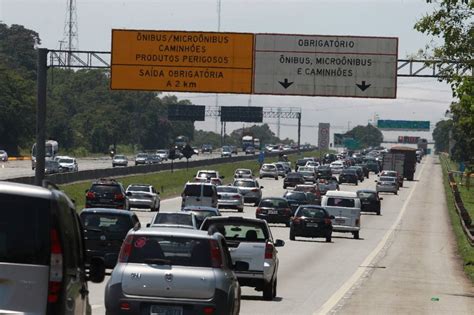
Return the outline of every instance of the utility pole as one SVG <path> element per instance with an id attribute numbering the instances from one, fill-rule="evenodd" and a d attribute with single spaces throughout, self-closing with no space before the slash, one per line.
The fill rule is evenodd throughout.
<path id="1" fill-rule="evenodd" d="M 37 102 L 36 125 L 36 154 L 35 177 L 35 185 L 42 186 L 45 170 L 45 157 L 46 135 L 46 104 L 47 82 L 47 62 L 48 50 L 44 48 L 38 49 L 37 62 Z"/>
<path id="2" fill-rule="evenodd" d="M 72 51 L 78 49 L 78 28 L 77 17 L 76 4 L 76 0 L 66 0 L 67 2 L 66 15 L 66 19 L 64 27 L 64 38 L 63 42 L 66 42 L 66 46 L 68 51 Z M 67 66 L 71 66 L 71 54 L 67 54 Z"/>
<path id="3" fill-rule="evenodd" d="M 221 24 L 221 0 L 217 0 L 217 31 L 220 32 Z M 217 134 L 218 130 L 218 125 L 219 117 L 216 117 L 215 120 L 215 131 Z M 217 108 L 219 105 L 219 96 L 220 95 L 216 94 L 215 105 Z M 222 132 L 222 124 L 221 126 L 221 134 Z"/>

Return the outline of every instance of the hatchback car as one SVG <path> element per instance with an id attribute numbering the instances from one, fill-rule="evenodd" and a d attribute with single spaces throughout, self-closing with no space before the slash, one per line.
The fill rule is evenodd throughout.
<path id="1" fill-rule="evenodd" d="M 289 227 L 290 223 L 290 219 L 292 215 L 292 211 L 289 205 L 287 200 L 283 198 L 266 198 L 262 199 L 258 206 L 256 210 L 256 218 L 265 220 L 269 223 L 282 223 Z"/>
<path id="2" fill-rule="evenodd" d="M 78 164 L 76 159 L 71 157 L 63 157 L 57 160 L 59 164 L 61 172 L 77 172 L 78 170 Z"/>
<path id="3" fill-rule="evenodd" d="M 147 227 L 151 226 L 162 227 L 189 228 L 187 229 L 198 229 L 199 227 L 194 213 L 188 212 L 161 212 L 155 214 L 155 215 L 149 224 L 147 224 Z"/>
<path id="4" fill-rule="evenodd" d="M 302 237 L 310 237 L 314 238 L 319 237 L 325 238 L 326 242 L 331 242 L 332 238 L 332 220 L 335 216 L 330 216 L 324 208 L 318 206 L 306 205 L 298 207 L 298 208 L 291 220 L 289 237 L 293 242 L 297 236 Z"/>
<path id="5" fill-rule="evenodd" d="M 129 204 L 130 208 L 147 208 L 153 211 L 159 211 L 160 207 L 160 199 L 159 194 L 156 190 L 152 185 L 144 184 L 132 184 L 127 187 L 126 192 L 127 197 L 128 196 L 129 200 Z"/>
<path id="6" fill-rule="evenodd" d="M 260 186 L 260 185 L 257 180 L 251 179 L 235 179 L 232 185 L 233 186 L 237 187 L 243 196 L 244 198 L 244 202 L 247 203 L 254 203 L 256 207 L 259 203 L 262 197 L 262 190 L 263 186 Z"/>
<path id="7" fill-rule="evenodd" d="M 358 178 L 359 181 L 362 182 L 364 181 L 364 176 L 365 178 L 364 172 L 362 167 L 355 165 L 356 166 L 352 166 L 347 169 L 351 170 L 355 170 L 357 174 Z"/>
<path id="8" fill-rule="evenodd" d="M 260 167 L 259 178 L 261 179 L 265 177 L 270 177 L 276 179 L 274 180 L 278 180 L 278 178 L 279 174 L 276 165 L 272 164 L 263 164 L 261 168 Z"/>
<path id="9" fill-rule="evenodd" d="M 112 166 L 114 167 L 118 166 L 122 166 L 124 167 L 128 166 L 128 158 L 124 155 L 115 155 L 112 160 Z"/>
<path id="10" fill-rule="evenodd" d="M 129 230 L 133 228 L 139 228 L 140 224 L 139 220 L 135 213 L 127 211 L 123 211 L 114 209 L 100 208 L 88 208 L 81 211 L 80 216 L 84 229 L 84 234 L 86 253 L 86 260 L 88 264 L 92 257 L 100 257 L 104 259 L 106 268 L 114 268 L 116 263 L 121 246 Z"/>
<path id="11" fill-rule="evenodd" d="M 284 194 L 283 198 L 287 200 L 289 205 L 292 210 L 292 214 L 294 214 L 297 208 L 301 205 L 305 205 L 309 203 L 309 201 L 306 193 L 302 191 L 288 191 Z"/>
<path id="12" fill-rule="evenodd" d="M 45 163 L 45 174 L 47 174 L 47 175 L 60 173 L 61 170 L 59 162 L 54 160 L 46 160 Z"/>
<path id="13" fill-rule="evenodd" d="M 339 184 L 346 183 L 353 183 L 356 185 L 358 185 L 359 177 L 356 170 L 354 169 L 344 169 L 339 176 Z"/>
<path id="14" fill-rule="evenodd" d="M 189 206 L 184 208 L 180 211 L 192 213 L 195 215 L 197 226 L 200 227 L 203 221 L 208 217 L 217 216 L 221 216 L 221 214 L 218 208 L 209 207 L 201 206 Z"/>
<path id="15" fill-rule="evenodd" d="M 100 179 L 97 181 L 93 182 L 90 188 L 86 190 L 86 199 L 85 208 L 95 208 L 99 207 L 104 208 L 129 209 L 129 201 L 124 188 L 121 183 L 113 179 Z"/>
<path id="16" fill-rule="evenodd" d="M 295 187 L 296 185 L 305 184 L 305 180 L 303 174 L 299 173 L 290 173 L 284 178 L 283 187 L 285 189 L 288 187 Z"/>
<path id="17" fill-rule="evenodd" d="M 315 183 L 316 181 L 316 176 L 315 169 L 316 168 L 303 166 L 304 167 L 299 167 L 297 172 L 303 175 L 304 178 L 306 182 L 310 182 Z"/>
<path id="18" fill-rule="evenodd" d="M 287 175 L 288 171 L 288 170 L 282 163 L 278 162 L 273 164 L 277 167 L 277 169 L 278 175 L 282 177 L 285 177 Z"/>
<path id="19" fill-rule="evenodd" d="M 344 168 L 344 165 L 342 161 L 335 161 L 330 164 L 330 167 L 332 174 L 340 174 Z"/>
<path id="20" fill-rule="evenodd" d="M 223 146 L 221 149 L 221 157 L 231 157 L 232 155 L 232 148 L 229 146 Z"/>
<path id="21" fill-rule="evenodd" d="M 361 202 L 361 211 L 364 212 L 374 212 L 378 215 L 382 214 L 381 213 L 381 200 L 383 200 L 383 198 L 379 197 L 378 192 L 373 190 L 358 190 L 357 194 Z"/>
<path id="22" fill-rule="evenodd" d="M 152 161 L 149 154 L 147 153 L 138 153 L 136 157 L 135 158 L 135 165 L 140 165 L 151 164 Z"/>
<path id="23" fill-rule="evenodd" d="M 161 159 L 163 161 L 167 161 L 169 157 L 169 150 L 163 149 L 156 151 L 156 155 L 158 155 Z"/>
<path id="24" fill-rule="evenodd" d="M 232 270 L 241 271 L 248 270 L 248 263 L 242 262 L 233 263 L 223 236 L 218 233 L 210 234 L 204 231 L 151 227 L 137 230 L 131 230 L 128 234 L 121 249 L 118 261 L 105 288 L 105 306 L 107 314 L 230 314 L 235 315 L 239 313 L 241 292 L 239 283 Z"/>
<path id="25" fill-rule="evenodd" d="M 224 208 L 237 209 L 238 212 L 243 212 L 244 208 L 244 199 L 238 187 L 228 186 L 217 186 L 218 202 L 218 208 Z"/>
<path id="26" fill-rule="evenodd" d="M 254 147 L 253 146 L 249 146 L 245 149 L 245 153 L 246 155 L 250 154 L 255 155 L 256 151 Z"/>
<path id="27" fill-rule="evenodd" d="M 376 191 L 379 192 L 388 192 L 393 193 L 397 196 L 399 188 L 398 184 L 397 177 L 382 176 L 377 180 L 376 181 Z"/>
<path id="28" fill-rule="evenodd" d="M 253 175 L 252 170 L 248 169 L 236 169 L 234 173 L 234 178 L 253 178 Z"/>
<path id="29" fill-rule="evenodd" d="M 90 261 L 89 272 L 86 268 L 84 240 L 82 234 L 82 226 L 73 203 L 65 194 L 56 188 L 52 189 L 29 185 L 0 181 L 0 313 L 5 314 L 90 314 L 88 281 L 102 282 L 105 275 L 104 261 L 100 258 L 95 257 Z"/>

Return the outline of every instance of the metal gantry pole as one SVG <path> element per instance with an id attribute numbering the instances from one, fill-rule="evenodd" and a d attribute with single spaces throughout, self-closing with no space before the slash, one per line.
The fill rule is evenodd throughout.
<path id="1" fill-rule="evenodd" d="M 301 138 L 301 112 L 297 114 L 298 124 L 298 152 L 300 152 Z"/>
<path id="2" fill-rule="evenodd" d="M 36 154 L 35 177 L 35 185 L 41 186 L 44 178 L 45 168 L 45 159 L 46 125 L 46 104 L 47 82 L 47 60 L 48 50 L 43 48 L 38 49 L 37 64 L 37 102 L 36 125 Z"/>

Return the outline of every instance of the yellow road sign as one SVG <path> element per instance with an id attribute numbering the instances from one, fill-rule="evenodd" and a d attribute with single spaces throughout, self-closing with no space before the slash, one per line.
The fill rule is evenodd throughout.
<path id="1" fill-rule="evenodd" d="M 175 91 L 197 92 L 236 93 L 248 94 L 252 92 L 252 76 L 254 35 L 245 33 L 224 33 L 202 32 L 120 30 L 119 30 L 112 30 L 111 89 L 136 90 Z"/>

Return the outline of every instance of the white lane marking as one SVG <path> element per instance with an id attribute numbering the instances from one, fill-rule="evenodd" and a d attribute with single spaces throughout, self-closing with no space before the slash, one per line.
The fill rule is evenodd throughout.
<path id="1" fill-rule="evenodd" d="M 418 181 L 413 183 L 414 184 L 396 220 L 381 240 L 376 247 L 366 258 L 351 277 L 312 315 L 328 314 L 339 302 L 347 293 L 359 280 L 363 276 L 367 269 L 368 268 L 360 266 L 368 266 L 372 264 L 372 262 L 385 246 L 387 242 L 395 231 L 401 220 L 405 212 L 417 185 Z M 427 163 L 426 164 L 426 160 L 421 169 L 418 179 L 422 177 L 423 172 Z"/>

